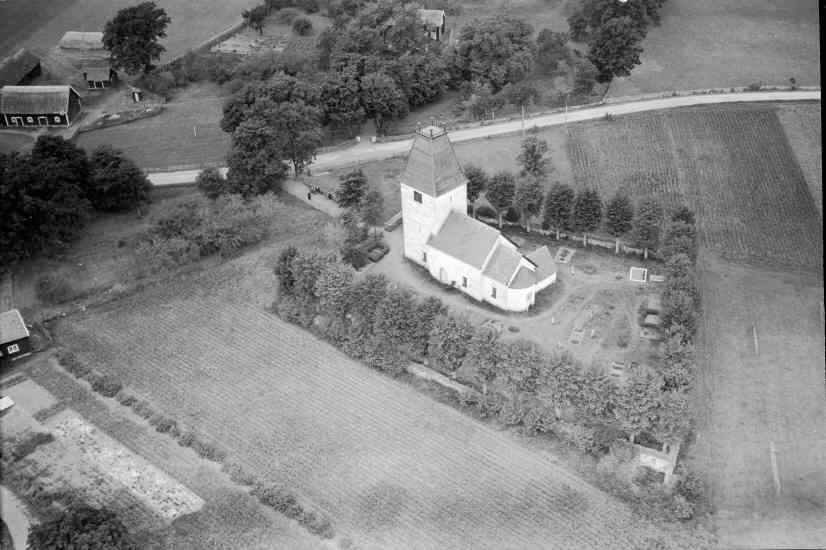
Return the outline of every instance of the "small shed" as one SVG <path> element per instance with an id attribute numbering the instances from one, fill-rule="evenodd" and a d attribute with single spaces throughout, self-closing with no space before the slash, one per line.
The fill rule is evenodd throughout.
<path id="1" fill-rule="evenodd" d="M 643 325 L 646 327 L 656 328 L 660 328 L 662 323 L 661 322 L 661 318 L 656 314 L 649 314 L 644 317 Z"/>
<path id="2" fill-rule="evenodd" d="M 76 50 L 85 51 L 104 50 L 103 39 L 103 32 L 90 32 L 68 31 L 63 36 L 59 42 L 59 47 L 64 50 Z"/>
<path id="3" fill-rule="evenodd" d="M 430 38 L 437 41 L 441 40 L 445 32 L 446 24 L 446 15 L 444 10 L 419 9 L 417 13 L 424 26 L 426 32 Z"/>
<path id="4" fill-rule="evenodd" d="M 89 89 L 100 89 L 109 87 L 116 79 L 116 73 L 112 70 L 111 65 L 108 61 L 97 61 L 99 62 L 84 64 L 81 68 L 83 78 L 86 82 Z"/>
<path id="5" fill-rule="evenodd" d="M 17 309 L 13 309 L 0 314 L 0 362 L 6 364 L 11 361 L 27 355 L 31 353 L 30 334 L 26 326 L 20 313 Z"/>
<path id="6" fill-rule="evenodd" d="M 0 127 L 70 126 L 80 113 L 82 107 L 79 94 L 70 85 L 51 85 L 49 86 L 3 86 L 0 90 Z"/>
<path id="7" fill-rule="evenodd" d="M 30 83 L 41 74 L 41 68 L 40 59 L 28 50 L 22 48 L 12 55 L 7 57 L 0 61 L 0 86 L 9 85 L 25 85 Z"/>
<path id="8" fill-rule="evenodd" d="M 661 310 L 661 296 L 658 294 L 652 294 L 647 296 L 646 300 L 644 305 L 646 313 L 653 314 L 659 314 Z"/>

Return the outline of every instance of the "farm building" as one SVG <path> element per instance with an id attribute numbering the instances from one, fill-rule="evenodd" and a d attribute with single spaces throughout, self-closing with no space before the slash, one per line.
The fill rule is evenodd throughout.
<path id="1" fill-rule="evenodd" d="M 30 83 L 41 74 L 41 66 L 39 58 L 29 51 L 25 49 L 21 49 L 14 54 L 0 61 L 0 86 L 11 85 L 25 85 Z"/>
<path id="2" fill-rule="evenodd" d="M 0 89 L 0 127 L 69 126 L 77 117 L 81 110 L 81 103 L 79 95 L 70 85 L 51 85 L 49 86 L 5 86 Z"/>
<path id="3" fill-rule="evenodd" d="M 659 315 L 655 314 L 647 314 L 644 319 L 643 324 L 645 327 L 656 328 L 660 328 L 662 323 Z"/>
<path id="4" fill-rule="evenodd" d="M 29 354 L 31 352 L 30 335 L 21 315 L 18 310 L 14 309 L 6 312 L 0 313 L 0 362 L 6 364 L 11 361 Z"/>
<path id="5" fill-rule="evenodd" d="M 68 50 L 93 51 L 98 50 L 106 51 L 103 44 L 103 32 L 89 32 L 69 31 L 64 34 L 58 44 L 61 49 Z"/>
<path id="6" fill-rule="evenodd" d="M 400 184 L 402 201 L 402 219 L 405 257 L 427 269 L 432 276 L 444 284 L 453 286 L 476 299 L 510 311 L 525 311 L 534 304 L 536 293 L 554 283 L 557 276 L 555 263 L 547 247 L 543 246 L 526 256 L 520 253 L 516 245 L 495 229 L 467 215 L 467 184 L 446 131 L 440 127 L 430 126 L 419 131 L 413 143 Z"/>
<path id="7" fill-rule="evenodd" d="M 117 78 L 116 72 L 111 68 L 111 64 L 107 61 L 99 61 L 92 63 L 86 64 L 81 67 L 83 78 L 89 89 L 97 89 L 106 88 L 112 85 Z"/>
<path id="8" fill-rule="evenodd" d="M 659 314 L 661 310 L 661 299 L 660 295 L 656 294 L 652 294 L 647 297 L 644 305 L 646 313 L 651 314 Z"/>
<path id="9" fill-rule="evenodd" d="M 430 38 L 437 41 L 441 40 L 445 32 L 446 22 L 446 15 L 444 10 L 419 9 L 418 14 L 424 26 L 425 30 Z"/>

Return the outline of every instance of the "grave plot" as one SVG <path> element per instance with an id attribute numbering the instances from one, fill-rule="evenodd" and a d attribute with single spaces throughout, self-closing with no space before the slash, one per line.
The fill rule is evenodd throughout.
<path id="1" fill-rule="evenodd" d="M 558 263 L 570 263 L 571 260 L 575 253 L 575 250 L 567 247 L 560 247 L 557 252 L 554 259 Z"/>

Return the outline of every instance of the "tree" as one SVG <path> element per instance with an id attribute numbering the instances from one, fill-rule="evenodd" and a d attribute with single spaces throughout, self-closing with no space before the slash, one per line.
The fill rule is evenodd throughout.
<path id="1" fill-rule="evenodd" d="M 633 20 L 629 17 L 617 17 L 609 20 L 602 24 L 594 33 L 589 41 L 588 58 L 598 70 L 597 82 L 609 82 L 619 76 L 629 76 L 632 68 L 640 63 L 640 56 L 642 49 L 639 45 L 645 35 L 644 31 L 641 31 L 633 26 Z"/>
<path id="2" fill-rule="evenodd" d="M 659 441 L 673 445 L 682 442 L 691 430 L 692 411 L 689 405 L 689 400 L 685 391 L 672 390 L 660 393 L 651 428 L 652 435 Z"/>
<path id="3" fill-rule="evenodd" d="M 427 355 L 429 362 L 436 368 L 444 372 L 453 372 L 461 366 L 468 349 L 469 341 L 474 333 L 473 327 L 467 317 L 459 317 L 447 314 L 442 314 L 434 318 L 432 328 L 428 336 Z"/>
<path id="4" fill-rule="evenodd" d="M 573 225 L 575 230 L 584 233 L 592 232 L 599 227 L 602 216 L 602 204 L 599 196 L 596 190 L 590 189 L 585 189 L 576 194 L 573 207 Z"/>
<path id="5" fill-rule="evenodd" d="M 336 200 L 339 206 L 346 208 L 357 206 L 361 204 L 365 196 L 368 189 L 368 182 L 366 177 L 361 169 L 356 169 L 339 177 L 340 182 L 336 194 Z"/>
<path id="6" fill-rule="evenodd" d="M 95 550 L 137 550 L 138 546 L 132 539 L 123 523 L 113 512 L 84 506 L 73 505 L 50 520 L 30 526 L 27 541 L 27 549 L 32 550 L 70 550 L 74 549 Z"/>
<path id="7" fill-rule="evenodd" d="M 264 3 L 249 10 L 242 11 L 242 17 L 247 26 L 259 32 L 259 34 L 263 34 L 263 29 L 266 19 L 269 14 L 269 9 Z"/>
<path id="8" fill-rule="evenodd" d="M 480 167 L 473 165 L 467 165 L 463 168 L 463 172 L 467 181 L 467 198 L 468 202 L 471 206 L 473 213 L 474 218 L 475 216 L 476 208 L 475 204 L 480 195 L 487 188 L 488 177 L 485 171 Z"/>
<path id="9" fill-rule="evenodd" d="M 311 20 L 305 17 L 298 17 L 293 21 L 292 28 L 292 32 L 300 36 L 307 36 L 312 33 L 313 27 Z"/>
<path id="10" fill-rule="evenodd" d="M 210 199 L 215 199 L 223 194 L 227 193 L 226 180 L 216 168 L 208 168 L 201 171 L 196 178 L 196 186 L 201 192 L 205 196 Z"/>
<path id="11" fill-rule="evenodd" d="M 521 108 L 525 108 L 532 103 L 540 99 L 541 95 L 539 91 L 533 86 L 523 82 L 505 85 L 497 95 L 501 95 L 507 103 Z"/>
<path id="12" fill-rule="evenodd" d="M 438 49 L 429 49 L 420 53 L 409 53 L 402 56 L 394 63 L 393 75 L 411 107 L 426 105 L 436 100 L 446 91 L 449 78 L 448 68 L 445 60 Z"/>
<path id="13" fill-rule="evenodd" d="M 460 30 L 458 44 L 455 49 L 454 64 L 457 75 L 461 80 L 485 82 L 489 83 L 494 93 L 499 91 L 505 84 L 517 82 L 524 79 L 531 71 L 534 65 L 534 44 L 532 39 L 533 29 L 529 24 L 517 18 L 497 15 L 474 20 L 468 23 Z"/>
<path id="14" fill-rule="evenodd" d="M 372 227 L 376 227 L 380 225 L 383 219 L 384 199 L 383 195 L 376 189 L 370 189 L 364 196 L 362 201 L 360 210 L 362 219 L 367 226 Z"/>
<path id="15" fill-rule="evenodd" d="M 543 29 L 538 35 L 536 40 L 537 46 L 536 62 L 540 69 L 547 74 L 553 74 L 558 68 L 560 63 L 566 60 L 568 56 L 567 42 L 569 38 L 567 34 L 554 32 L 549 29 Z"/>
<path id="16" fill-rule="evenodd" d="M 588 59 L 583 57 L 576 57 L 573 66 L 574 76 L 573 93 L 586 96 L 591 94 L 597 81 L 598 71 L 597 67 Z"/>
<path id="17" fill-rule="evenodd" d="M 695 217 L 694 212 L 687 207 L 686 206 L 682 206 L 672 213 L 671 220 L 675 222 L 682 222 L 689 225 L 694 226 L 695 224 Z"/>
<path id="18" fill-rule="evenodd" d="M 549 228 L 554 228 L 556 232 L 556 239 L 559 239 L 561 230 L 569 230 L 571 226 L 571 221 L 573 206 L 575 195 L 574 190 L 569 186 L 564 184 L 556 183 L 548 192 L 545 202 L 543 225 Z"/>
<path id="19" fill-rule="evenodd" d="M 41 134 L 37 139 L 30 153 L 30 162 L 36 165 L 47 162 L 59 163 L 66 176 L 82 187 L 86 186 L 90 176 L 92 168 L 85 150 L 79 147 L 74 143 L 59 136 Z"/>
<path id="20" fill-rule="evenodd" d="M 148 202 L 152 186 L 145 174 L 132 160 L 125 157 L 122 152 L 107 146 L 101 146 L 94 151 L 91 157 L 92 172 L 87 196 L 95 209 L 106 211 L 122 210 L 132 208 L 139 208 L 142 203 Z"/>
<path id="21" fill-rule="evenodd" d="M 530 219 L 540 213 L 542 204 L 543 196 L 542 184 L 538 177 L 528 175 L 527 177 L 521 179 L 520 184 L 516 191 L 515 199 L 515 203 L 522 213 L 524 217 L 526 225 L 526 230 L 530 232 Z"/>
<path id="22" fill-rule="evenodd" d="M 635 31 L 645 33 L 650 24 L 659 24 L 659 10 L 666 0 L 637 0 L 629 2 L 619 2 L 615 0 L 584 0 L 568 20 L 569 27 L 573 38 L 578 41 L 586 41 L 603 25 L 609 21 L 621 17 L 628 17 Z"/>
<path id="23" fill-rule="evenodd" d="M 672 221 L 667 225 L 660 248 L 660 253 L 663 258 L 669 258 L 678 254 L 685 254 L 690 257 L 692 261 L 696 261 L 698 249 L 697 237 L 695 227 L 682 221 Z"/>
<path id="24" fill-rule="evenodd" d="M 658 247 L 660 238 L 660 230 L 662 222 L 662 208 L 658 202 L 652 199 L 646 199 L 639 204 L 634 222 L 634 238 L 636 245 L 643 248 L 645 258 L 647 258 L 649 249 L 655 249 Z"/>
<path id="25" fill-rule="evenodd" d="M 623 430 L 633 439 L 650 428 L 655 418 L 663 385 L 662 377 L 648 367 L 641 365 L 630 367 L 627 373 L 627 379 L 618 393 L 615 414 Z"/>
<path id="26" fill-rule="evenodd" d="M 387 124 L 391 121 L 405 117 L 408 113 L 408 102 L 392 78 L 382 72 L 373 72 L 364 76 L 361 81 L 362 105 L 367 116 L 374 119 L 378 134 L 383 134 L 387 128 Z"/>
<path id="27" fill-rule="evenodd" d="M 366 118 L 366 114 L 361 104 L 360 89 L 360 80 L 356 71 L 352 68 L 348 68 L 337 71 L 325 73 L 321 88 L 321 104 L 324 110 L 325 122 L 339 128 L 355 128 L 360 126 Z"/>
<path id="28" fill-rule="evenodd" d="M 288 170 L 283 160 L 283 152 L 280 147 L 282 136 L 262 117 L 255 116 L 245 120 L 236 128 L 232 135 L 232 145 L 227 158 L 229 169 L 227 179 L 227 189 L 232 193 L 238 193 L 246 197 L 279 190 L 281 182 L 286 178 Z"/>
<path id="29" fill-rule="evenodd" d="M 319 301 L 319 309 L 328 317 L 342 322 L 348 307 L 348 291 L 353 282 L 355 275 L 355 270 L 351 267 L 340 262 L 328 262 L 322 269 L 315 282 L 314 293 Z"/>
<path id="30" fill-rule="evenodd" d="M 633 206 L 628 196 L 619 192 L 606 204 L 606 223 L 609 233 L 614 236 L 619 236 L 624 234 L 631 229 L 634 216 Z"/>
<path id="31" fill-rule="evenodd" d="M 686 327 L 679 325 L 673 325 L 665 331 L 664 339 L 659 348 L 659 355 L 665 389 L 672 390 L 691 389 L 694 383 L 695 357 L 695 350 L 692 340 L 692 335 Z"/>
<path id="32" fill-rule="evenodd" d="M 113 69 L 121 68 L 129 74 L 136 74 L 141 71 L 148 74 L 153 66 L 151 61 L 159 59 L 165 48 L 158 43 L 158 39 L 166 37 L 165 29 L 171 20 L 163 9 L 157 7 L 154 2 L 144 2 L 137 5 L 119 10 L 115 18 L 105 24 L 103 35 L 103 45 L 109 51 Z"/>
<path id="33" fill-rule="evenodd" d="M 548 160 L 546 156 L 549 150 L 547 142 L 532 136 L 524 139 L 521 144 L 521 151 L 517 158 L 522 167 L 522 174 L 529 174 L 536 177 L 541 177 L 545 175 L 548 167 Z"/>
<path id="34" fill-rule="evenodd" d="M 505 99 L 501 94 L 493 94 L 491 86 L 485 82 L 473 81 L 462 86 L 462 94 L 465 98 L 461 103 L 463 111 L 475 119 L 494 118 L 496 110 L 503 106 Z"/>
<path id="35" fill-rule="evenodd" d="M 504 381 L 510 391 L 514 393 L 520 392 L 531 393 L 536 392 L 539 376 L 539 366 L 543 359 L 544 353 L 538 345 L 531 341 L 522 339 L 502 345 L 501 365 Z"/>
<path id="36" fill-rule="evenodd" d="M 293 274 L 293 261 L 299 254 L 298 250 L 294 245 L 289 245 L 279 253 L 276 265 L 274 269 L 274 273 L 278 279 L 280 292 L 283 296 L 292 292 L 295 284 L 295 278 Z"/>
<path id="37" fill-rule="evenodd" d="M 487 328 L 477 328 L 469 342 L 464 359 L 464 364 L 473 369 L 475 379 L 482 387 L 483 394 L 487 394 L 489 384 L 496 378 L 500 371 L 500 366 L 503 350 L 496 332 Z"/>
<path id="38" fill-rule="evenodd" d="M 497 211 L 499 222 L 499 227 L 502 228 L 502 218 L 505 211 L 513 204 L 515 196 L 515 177 L 510 172 L 500 171 L 492 176 L 489 180 L 485 196 L 487 200 Z"/>
<path id="39" fill-rule="evenodd" d="M 420 358 L 424 358 L 428 352 L 428 345 L 430 337 L 436 318 L 447 314 L 447 309 L 440 299 L 430 295 L 417 305 L 414 312 L 414 331 L 411 337 L 411 351 L 414 356 Z"/>
<path id="40" fill-rule="evenodd" d="M 384 346 L 400 349 L 409 348 L 416 330 L 416 321 L 414 313 L 415 305 L 412 293 L 406 289 L 390 288 L 382 300 L 377 304 L 374 318 L 373 333 Z"/>

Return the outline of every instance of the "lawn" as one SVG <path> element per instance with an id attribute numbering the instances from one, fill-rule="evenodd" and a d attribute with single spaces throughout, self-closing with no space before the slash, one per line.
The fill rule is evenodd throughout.
<path id="1" fill-rule="evenodd" d="M 661 91 L 742 86 L 754 83 L 787 85 L 793 76 L 799 85 L 820 85 L 818 3 L 812 0 L 670 0 L 663 5 L 661 26 L 651 28 L 643 44 L 642 64 L 633 69 L 630 77 L 617 79 L 611 86 L 610 94 L 616 97 Z"/>
<path id="2" fill-rule="evenodd" d="M 823 515 L 826 504 L 826 421 L 822 304 L 824 295 L 822 276 L 794 274 L 738 266 L 706 256 L 701 263 L 704 316 L 699 338 L 699 400 L 698 434 L 688 460 L 707 475 L 717 510 L 721 547 L 823 547 L 826 543 Z M 771 448 L 775 449 L 780 495 L 776 497 Z M 758 338 L 755 348 L 753 326 Z"/>
<path id="3" fill-rule="evenodd" d="M 261 309 L 260 304 L 273 289 L 260 283 L 252 286 L 236 265 L 226 265 L 205 278 L 185 280 L 61 321 L 55 327 L 54 336 L 96 367 L 118 376 L 138 394 L 150 396 L 159 409 L 217 440 L 250 469 L 274 481 L 282 482 L 329 514 L 338 532 L 349 535 L 360 548 L 420 548 L 639 547 L 657 531 L 620 504 L 557 465 L 551 454 L 526 446 L 354 361 L 305 332 Z"/>
<path id="4" fill-rule="evenodd" d="M 0 153 L 6 154 L 17 151 L 24 151 L 30 148 L 34 143 L 33 136 L 28 134 L 8 132 L 4 132 L 0 131 Z"/>
<path id="5" fill-rule="evenodd" d="M 0 5 L 0 51 L 13 51 L 20 47 L 44 50 L 54 47 L 66 31 L 88 31 L 101 30 L 106 22 L 115 16 L 118 10 L 135 4 L 134 0 L 8 0 Z M 254 0 L 233 0 L 227 1 L 205 0 L 194 2 L 186 0 L 159 0 L 155 3 L 167 12 L 171 19 L 166 38 L 161 41 L 167 50 L 161 58 L 161 64 L 173 60 L 236 23 L 240 21 L 240 12 L 258 3 Z"/>

